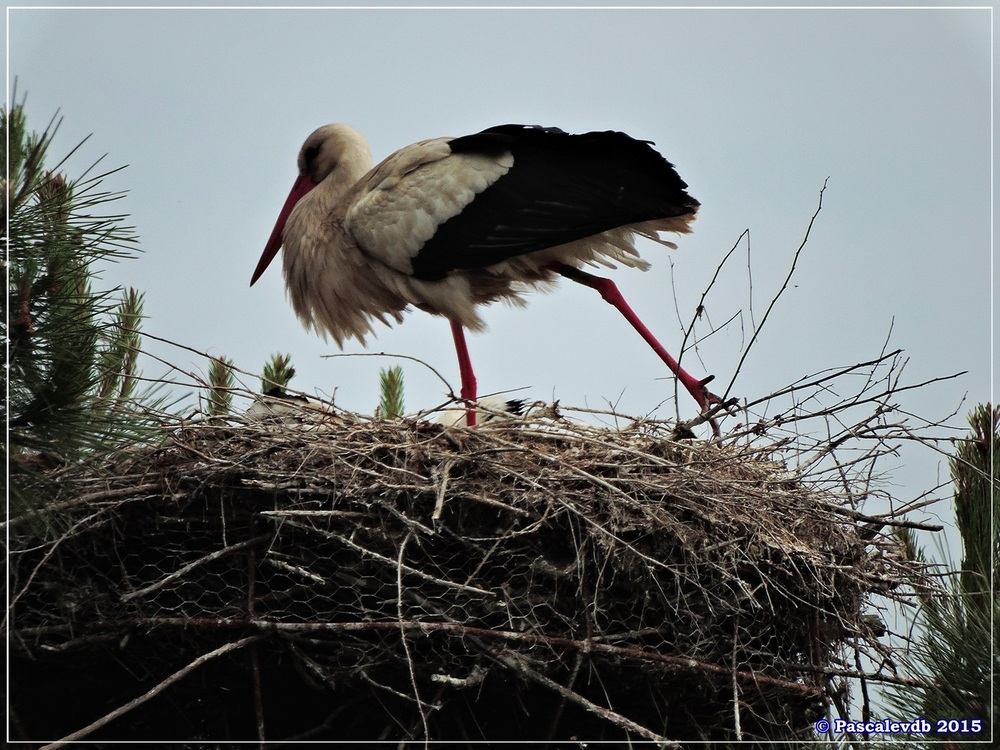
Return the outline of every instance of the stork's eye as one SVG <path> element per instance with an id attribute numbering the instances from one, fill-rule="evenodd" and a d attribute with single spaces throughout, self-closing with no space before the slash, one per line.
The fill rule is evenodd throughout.
<path id="1" fill-rule="evenodd" d="M 307 164 L 311 164 L 318 155 L 321 149 L 321 144 L 306 147 L 303 152 L 303 156 Z"/>

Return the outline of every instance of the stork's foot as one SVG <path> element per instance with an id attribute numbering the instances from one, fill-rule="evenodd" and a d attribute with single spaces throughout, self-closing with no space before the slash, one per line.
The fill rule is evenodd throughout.
<path id="1" fill-rule="evenodd" d="M 715 375 L 710 375 L 697 382 L 694 389 L 690 389 L 691 394 L 702 409 L 703 412 L 714 411 L 723 411 L 727 413 L 738 404 L 738 398 L 732 396 L 724 402 L 721 397 L 708 390 L 706 386 L 715 379 Z"/>
<path id="2" fill-rule="evenodd" d="M 709 423 L 715 437 L 720 437 L 721 433 L 717 418 L 720 413 L 730 414 L 739 402 L 738 398 L 731 397 L 725 401 L 719 396 L 708 390 L 706 386 L 716 378 L 713 374 L 698 381 L 681 378 L 682 383 L 701 408 L 701 416 L 684 424 L 688 431 L 693 425 L 705 422 Z"/>

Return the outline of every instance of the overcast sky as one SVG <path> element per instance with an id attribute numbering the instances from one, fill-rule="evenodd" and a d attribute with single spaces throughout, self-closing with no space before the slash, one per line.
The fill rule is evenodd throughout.
<path id="1" fill-rule="evenodd" d="M 645 245 L 651 271 L 619 270 L 612 275 L 641 317 L 674 352 L 719 261 L 749 228 L 754 314 L 758 321 L 788 269 L 828 176 L 822 209 L 789 290 L 778 303 L 732 391 L 753 400 L 811 373 L 876 357 L 892 325 L 890 347 L 905 349 L 910 383 L 967 369 L 965 377 L 899 398 L 904 409 L 938 419 L 968 399 L 953 424 L 962 425 L 968 408 L 991 395 L 991 10 L 981 9 L 315 9 L 40 9 L 8 10 L 9 76 L 28 97 L 29 123 L 40 130 L 58 109 L 64 118 L 54 150 L 59 156 L 91 132 L 94 136 L 66 167 L 71 176 L 106 152 L 108 166 L 130 165 L 106 184 L 130 192 L 119 208 L 130 214 L 145 253 L 104 271 L 105 286 L 132 285 L 146 294 L 144 330 L 258 371 L 272 352 L 290 352 L 299 373 L 292 385 L 307 392 L 334 393 L 339 406 L 370 414 L 377 402 L 377 371 L 395 361 L 381 358 L 321 358 L 337 349 L 303 330 L 287 303 L 277 262 L 252 290 L 248 281 L 294 176 L 296 151 L 315 126 L 336 121 L 351 123 L 368 137 L 376 160 L 423 137 L 464 134 L 511 121 L 577 130 L 616 129 L 656 143 L 703 205 L 693 234 L 679 238 L 676 252 Z M 592 291 L 566 282 L 521 310 L 496 305 L 484 312 L 490 331 L 469 339 L 482 393 L 519 388 L 525 397 L 598 407 L 613 401 L 624 413 L 673 416 L 673 386 L 664 367 L 618 315 Z M 714 374 L 724 391 L 749 337 L 747 254 L 745 241 L 707 300 L 700 334 L 741 312 L 742 316 L 683 358 L 694 374 Z M 447 321 L 415 310 L 400 327 L 380 329 L 371 350 L 417 356 L 438 369 L 458 392 L 459 378 Z M 947 470 L 932 453 L 905 456 L 896 487 L 901 501 L 917 496 Z M 445 399 L 444 388 L 429 371 L 404 360 L 408 409 L 431 407 Z M 190 371 L 208 369 L 196 355 L 147 340 L 145 349 Z M 681 416 L 694 416 L 695 404 L 682 393 Z M 146 375 L 163 375 L 163 366 L 146 360 Z"/>

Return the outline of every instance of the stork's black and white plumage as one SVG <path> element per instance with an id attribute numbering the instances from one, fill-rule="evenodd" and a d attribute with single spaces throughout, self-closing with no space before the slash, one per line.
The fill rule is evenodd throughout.
<path id="1" fill-rule="evenodd" d="M 522 305 L 521 294 L 534 285 L 552 282 L 559 274 L 597 289 L 606 300 L 617 307 L 664 361 L 703 409 L 716 400 L 700 381 L 683 370 L 636 317 L 611 281 L 581 271 L 582 265 L 649 267 L 634 248 L 636 235 L 673 247 L 659 232 L 688 232 L 699 205 L 671 164 L 647 143 L 618 132 L 592 132 L 574 136 L 557 129 L 517 125 L 497 126 L 467 137 L 429 139 L 401 149 L 373 168 L 369 148 L 362 136 L 348 125 L 334 124 L 318 128 L 305 142 L 298 156 L 299 173 L 250 282 L 254 284 L 283 245 L 284 276 L 293 308 L 305 326 L 341 344 L 352 336 L 363 343 L 374 322 L 402 321 L 402 313 L 410 304 L 449 319 L 458 353 L 462 382 L 461 396 L 472 406 L 476 397 L 476 383 L 463 332 L 484 328 L 476 307 L 502 298 Z M 471 407 L 468 422 L 475 424 Z"/>
<path id="2" fill-rule="evenodd" d="M 478 413 L 477 420 L 484 423 L 510 421 L 524 416 L 526 409 L 526 401 L 522 399 L 509 399 L 503 396 L 486 396 L 477 400 Z M 431 414 L 431 422 L 449 427 L 468 424 L 468 410 L 464 408 L 449 408 Z"/>

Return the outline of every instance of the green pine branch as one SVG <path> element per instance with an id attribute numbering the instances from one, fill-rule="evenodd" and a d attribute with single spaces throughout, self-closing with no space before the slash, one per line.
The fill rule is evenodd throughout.
<path id="1" fill-rule="evenodd" d="M 977 407 L 970 415 L 971 437 L 960 442 L 950 464 L 955 491 L 956 525 L 962 539 L 964 553 L 960 569 L 946 579 L 942 592 L 920 592 L 921 608 L 917 623 L 921 632 L 909 649 L 921 687 L 900 689 L 887 695 L 891 705 L 900 711 L 898 715 L 980 720 L 980 731 L 972 733 L 935 733 L 927 738 L 931 741 L 948 741 L 949 747 L 960 747 L 964 742 L 988 739 L 1000 706 L 1000 693 L 993 695 L 993 676 L 1000 671 L 1000 629 L 991 629 L 991 619 L 1000 621 L 1000 601 L 989 587 L 1000 571 L 1000 468 L 995 461 L 1000 452 L 1000 410 L 988 404 Z M 929 558 L 910 532 L 901 529 L 899 536 L 910 559 L 926 562 Z"/>
<path id="2" fill-rule="evenodd" d="M 971 439 L 961 442 L 950 462 L 951 472 L 956 485 L 955 500 L 956 522 L 963 540 L 964 556 L 962 564 L 961 589 L 973 605 L 987 612 L 990 593 L 991 571 L 996 571 L 1000 562 L 1000 534 L 994 524 L 1000 520 L 1000 488 L 996 483 L 1000 477 L 991 462 L 1000 448 L 998 429 L 1000 422 L 1000 408 L 993 408 L 988 404 L 981 405 L 970 414 Z"/>
<path id="3" fill-rule="evenodd" d="M 380 400 L 379 413 L 383 419 L 399 419 L 404 413 L 404 403 L 403 372 L 401 367 L 396 366 L 380 370 Z"/>
<path id="4" fill-rule="evenodd" d="M 10 468 L 9 486 L 13 513 L 42 507 L 57 489 L 47 478 L 47 469 L 71 462 L 87 461 L 158 437 L 156 416 L 164 406 L 151 389 L 137 393 L 142 297 L 134 290 L 95 290 L 94 269 L 99 262 L 131 256 L 137 251 L 135 231 L 123 223 L 125 216 L 106 209 L 124 194 L 105 191 L 95 165 L 75 179 L 58 170 L 65 158 L 52 169 L 45 168 L 58 123 L 55 117 L 41 134 L 30 131 L 26 122 L 22 102 L 0 112 L 0 155 L 10 166 L 1 184 L 6 197 L 0 223 L 7 248 L 8 291 L 0 315 L 0 333 L 8 342 L 8 367 L 2 375 L 9 397 L 1 407 L 10 430 L 5 457 Z"/>
<path id="5" fill-rule="evenodd" d="M 235 385 L 235 379 L 233 369 L 233 361 L 225 357 L 212 358 L 209 370 L 208 414 L 214 417 L 225 416 L 231 413 L 232 407 L 232 392 Z"/>
<path id="6" fill-rule="evenodd" d="M 261 381 L 261 393 L 267 393 L 275 388 L 279 388 L 283 391 L 295 374 L 295 370 L 291 363 L 291 358 L 289 354 L 274 353 L 269 361 L 265 364 Z"/>

